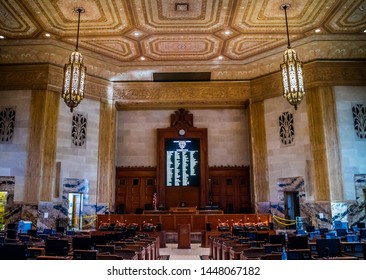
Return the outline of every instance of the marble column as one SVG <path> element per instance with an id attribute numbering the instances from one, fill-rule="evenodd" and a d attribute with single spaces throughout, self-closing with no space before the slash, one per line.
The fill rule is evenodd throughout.
<path id="1" fill-rule="evenodd" d="M 250 138 L 251 160 L 251 178 L 252 198 L 252 202 L 255 202 L 255 211 L 261 211 L 258 209 L 258 205 L 263 202 L 268 203 L 269 201 L 269 192 L 268 169 L 267 157 L 266 134 L 265 129 L 264 106 L 264 101 L 259 101 L 257 102 L 250 102 L 249 108 L 250 130 Z"/>
<path id="2" fill-rule="evenodd" d="M 47 90 L 33 90 L 31 102 L 30 117 L 29 138 L 27 167 L 25 183 L 25 202 L 32 204 L 38 203 L 40 201 L 51 201 L 53 198 L 53 189 L 55 185 L 56 154 L 57 138 L 57 131 L 58 117 L 60 97 L 59 93 Z"/>
<path id="3" fill-rule="evenodd" d="M 114 102 L 108 101 L 101 101 L 100 106 L 100 116 L 99 139 L 98 162 L 98 179 L 97 202 L 100 203 L 105 203 L 109 204 L 110 209 L 114 204 L 114 197 L 115 175 L 115 154 L 116 132 L 116 108 Z"/>
<path id="4" fill-rule="evenodd" d="M 344 199 L 344 192 L 342 182 L 341 158 L 340 151 L 338 133 L 338 125 L 337 121 L 335 97 L 332 87 L 318 87 L 308 89 L 306 99 L 308 106 L 309 130 L 314 171 L 314 179 L 315 201 L 340 201 Z"/>

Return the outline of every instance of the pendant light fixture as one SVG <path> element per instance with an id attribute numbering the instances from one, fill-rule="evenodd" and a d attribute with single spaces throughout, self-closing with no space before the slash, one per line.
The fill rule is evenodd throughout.
<path id="1" fill-rule="evenodd" d="M 64 73 L 62 93 L 61 97 L 63 98 L 67 106 L 70 107 L 70 111 L 73 112 L 73 109 L 78 106 L 78 105 L 84 97 L 85 80 L 86 72 L 86 68 L 83 64 L 83 58 L 81 54 L 78 50 L 78 44 L 80 24 L 80 14 L 86 11 L 83 8 L 79 7 L 74 9 L 78 14 L 78 23 L 77 32 L 76 47 L 74 52 L 70 56 L 69 61 L 64 67 Z"/>
<path id="2" fill-rule="evenodd" d="M 291 105 L 293 105 L 296 111 L 298 106 L 301 102 L 305 94 L 303 77 L 303 73 L 302 62 L 298 58 L 295 50 L 291 48 L 289 35 L 287 15 L 287 11 L 290 7 L 290 4 L 284 4 L 279 7 L 285 12 L 288 47 L 284 54 L 284 61 L 281 65 L 281 69 L 283 86 L 283 95 Z"/>

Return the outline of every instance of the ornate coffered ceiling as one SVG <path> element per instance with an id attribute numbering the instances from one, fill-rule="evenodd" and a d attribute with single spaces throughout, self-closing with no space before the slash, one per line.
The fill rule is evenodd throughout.
<path id="1" fill-rule="evenodd" d="M 304 63 L 318 59 L 334 60 L 366 59 L 366 0 L 117 0 L 0 0 L 0 34 L 5 38 L 0 40 L 0 64 L 27 63 L 49 63 L 60 66 L 65 64 L 71 51 L 75 48 L 77 23 L 76 7 L 82 7 L 86 10 L 81 16 L 79 49 L 83 55 L 88 74 L 111 81 L 152 81 L 152 72 L 211 72 L 211 80 L 247 80 L 278 71 L 287 44 L 284 13 L 279 7 L 285 3 L 289 3 L 288 18 L 290 31 L 291 43 Z"/>

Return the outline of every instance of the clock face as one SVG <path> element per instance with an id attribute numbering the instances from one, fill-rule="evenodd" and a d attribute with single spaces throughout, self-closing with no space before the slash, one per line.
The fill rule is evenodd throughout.
<path id="1" fill-rule="evenodd" d="M 185 132 L 186 133 L 184 129 L 180 129 L 179 132 L 179 134 L 183 136 L 184 134 L 185 136 Z"/>

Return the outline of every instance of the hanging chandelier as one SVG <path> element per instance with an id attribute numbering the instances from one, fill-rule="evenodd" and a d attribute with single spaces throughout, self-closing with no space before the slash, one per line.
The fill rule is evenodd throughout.
<path id="1" fill-rule="evenodd" d="M 302 62 L 298 58 L 295 50 L 291 48 L 289 35 L 287 15 L 287 10 L 290 6 L 290 4 L 284 4 L 279 7 L 285 11 L 286 26 L 288 46 L 284 54 L 284 61 L 281 65 L 281 69 L 283 86 L 283 95 L 291 105 L 293 105 L 296 111 L 298 106 L 301 102 L 305 94 L 303 76 Z"/>
<path id="2" fill-rule="evenodd" d="M 63 98 L 67 106 L 70 107 L 70 111 L 73 112 L 73 109 L 78 106 L 78 105 L 84 97 L 85 80 L 86 72 L 86 68 L 83 64 L 83 58 L 81 54 L 78 50 L 78 45 L 80 22 L 80 14 L 86 11 L 83 8 L 79 7 L 74 9 L 78 14 L 78 22 L 77 33 L 76 46 L 75 51 L 71 54 L 69 58 L 69 62 L 64 66 L 64 73 L 62 93 L 61 97 Z"/>

